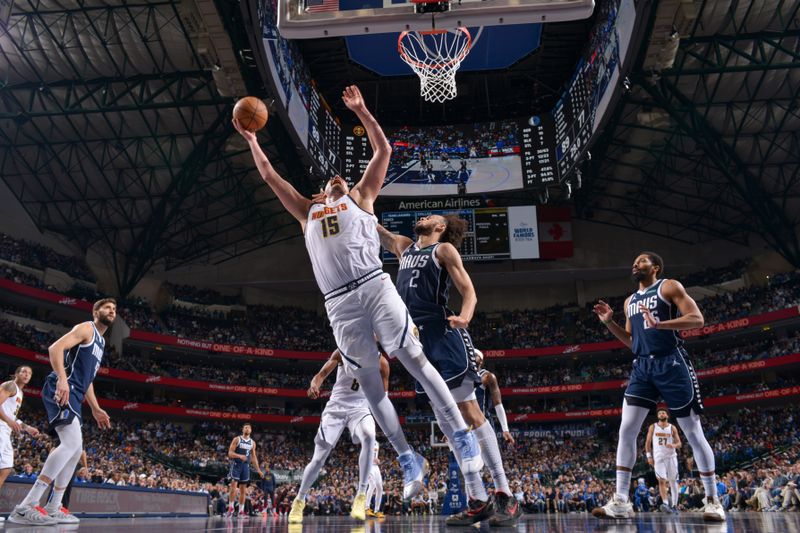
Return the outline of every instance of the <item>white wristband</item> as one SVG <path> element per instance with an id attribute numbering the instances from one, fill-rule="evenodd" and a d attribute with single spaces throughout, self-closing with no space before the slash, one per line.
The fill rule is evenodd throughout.
<path id="1" fill-rule="evenodd" d="M 495 412 L 503 432 L 507 432 L 509 431 L 507 418 L 505 410 L 503 404 L 496 404 L 495 407 Z"/>
<path id="2" fill-rule="evenodd" d="M 646 452 L 646 457 L 649 459 L 653 458 L 652 457 L 652 453 L 648 452 Z"/>
<path id="3" fill-rule="evenodd" d="M 16 423 L 20 425 L 21 426 L 25 425 L 24 424 L 23 421 L 19 420 L 21 419 L 16 419 Z"/>

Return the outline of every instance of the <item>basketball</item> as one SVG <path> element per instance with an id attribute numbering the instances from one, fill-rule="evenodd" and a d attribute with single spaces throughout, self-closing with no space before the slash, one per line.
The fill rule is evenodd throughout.
<path id="1" fill-rule="evenodd" d="M 249 131 L 258 131 L 264 127 L 268 118 L 268 110 L 265 104 L 261 100 L 256 97 L 248 96 L 239 100 L 235 105 L 233 111 L 233 117 L 238 120 L 245 129 Z"/>

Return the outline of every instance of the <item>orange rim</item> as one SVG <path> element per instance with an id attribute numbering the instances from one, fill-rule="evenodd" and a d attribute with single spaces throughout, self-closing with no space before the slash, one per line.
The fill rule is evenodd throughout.
<path id="1" fill-rule="evenodd" d="M 402 44 L 403 39 L 411 33 L 417 33 L 421 35 L 437 35 L 449 32 L 446 30 L 436 29 L 414 32 L 406 30 L 401 33 L 398 39 L 398 52 L 401 57 L 406 63 L 422 68 L 441 69 L 452 65 L 463 60 L 470 50 L 472 42 L 471 35 L 466 27 L 459 27 L 458 31 L 464 34 L 467 38 L 467 42 L 463 50 L 456 57 L 445 63 L 433 64 L 424 63 L 411 58 L 407 54 Z"/>

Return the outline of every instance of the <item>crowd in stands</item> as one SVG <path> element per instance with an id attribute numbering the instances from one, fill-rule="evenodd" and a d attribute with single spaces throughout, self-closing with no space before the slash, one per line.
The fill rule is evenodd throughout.
<path id="1" fill-rule="evenodd" d="M 240 295 L 227 295 L 211 289 L 179 284 L 165 283 L 166 287 L 174 297 L 175 299 L 194 303 L 210 305 L 241 305 L 242 301 Z"/>
<path id="2" fill-rule="evenodd" d="M 0 259 L 42 270 L 51 268 L 62 271 L 77 279 L 94 282 L 96 279 L 86 263 L 82 260 L 74 256 L 69 256 L 58 253 L 46 246 L 21 239 L 17 239 L 0 232 Z"/>
<path id="3" fill-rule="evenodd" d="M 739 260 L 722 267 L 710 267 L 700 271 L 694 272 L 679 278 L 682 284 L 686 287 L 701 286 L 703 287 L 716 285 L 740 278 L 745 275 L 748 264 L 746 260 Z"/>
<path id="4" fill-rule="evenodd" d="M 216 502 L 227 502 L 224 478 L 228 463 L 226 453 L 231 440 L 241 431 L 238 423 L 201 422 L 194 424 L 121 418 L 112 413 L 113 429 L 101 432 L 91 421 L 84 425 L 84 436 L 90 471 L 79 471 L 77 480 L 118 485 L 209 492 L 214 499 L 214 509 L 225 509 Z M 587 422 L 585 436 L 533 433 L 534 428 L 546 431 L 547 427 L 512 426 L 517 442 L 514 446 L 502 445 L 507 475 L 514 495 L 527 513 L 590 511 L 594 506 L 603 505 L 612 494 L 615 457 L 614 422 Z M 796 509 L 800 502 L 795 491 L 800 475 L 800 452 L 796 405 L 779 407 L 743 409 L 737 413 L 704 416 L 704 425 L 716 455 L 720 480 L 724 487 L 723 504 L 729 509 L 775 510 L 783 507 Z M 314 428 L 279 428 L 272 426 L 254 427 L 260 461 L 290 481 L 279 484 L 268 506 L 286 512 L 296 492 L 300 472 L 313 453 Z M 389 444 L 382 442 L 380 456 L 385 485 L 384 513 L 437 512 L 444 498 L 447 475 L 447 448 L 430 448 L 428 427 L 408 426 L 408 440 L 430 461 L 431 468 L 426 491 L 416 502 L 404 503 L 399 499 L 402 475 Z M 351 504 L 358 475 L 358 448 L 345 434 L 331 454 L 315 486 L 308 496 L 307 514 L 347 514 Z M 45 438 L 18 438 L 15 468 L 21 474 L 38 472 L 52 442 Z M 681 451 L 681 508 L 685 510 L 701 507 L 702 485 L 697 482 L 697 471 L 688 470 L 690 451 Z M 44 418 L 29 399 L 24 408 L 26 419 L 32 424 L 42 426 Z M 256 487 L 250 497 L 255 512 L 268 507 L 262 492 Z M 653 487 L 650 471 L 640 454 L 634 475 L 645 477 Z M 491 479 L 485 474 L 485 482 L 492 492 Z M 643 451 L 643 430 L 638 451 Z"/>
<path id="5" fill-rule="evenodd" d="M 439 159 L 443 157 L 469 159 L 484 158 L 502 154 L 504 149 L 512 149 L 519 146 L 517 126 L 514 122 L 490 122 L 484 123 L 456 126 L 426 127 L 404 127 L 389 131 L 387 136 L 393 148 L 391 166 L 401 166 L 412 159 Z"/>

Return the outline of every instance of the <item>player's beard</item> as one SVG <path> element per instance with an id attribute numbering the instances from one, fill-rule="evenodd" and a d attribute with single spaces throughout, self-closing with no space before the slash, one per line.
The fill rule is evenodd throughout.
<path id="1" fill-rule="evenodd" d="M 646 279 L 647 275 L 647 273 L 641 270 L 639 270 L 635 272 L 632 272 L 631 277 L 632 281 L 637 284 Z"/>
<path id="2" fill-rule="evenodd" d="M 100 314 L 98 317 L 99 322 L 104 325 L 108 327 L 110 327 L 113 323 L 113 319 L 111 319 L 106 315 Z"/>
<path id="3" fill-rule="evenodd" d="M 417 236 L 430 236 L 433 232 L 433 227 L 424 225 L 417 224 L 414 228 L 414 231 Z"/>

